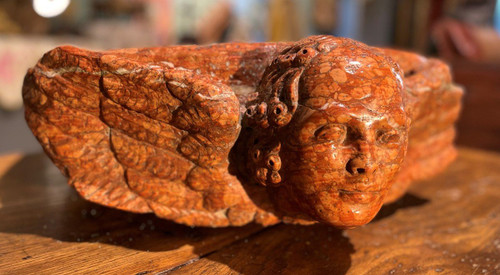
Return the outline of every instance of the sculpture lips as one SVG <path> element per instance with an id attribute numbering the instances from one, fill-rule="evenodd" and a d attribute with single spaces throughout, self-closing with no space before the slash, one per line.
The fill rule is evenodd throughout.
<path id="1" fill-rule="evenodd" d="M 379 192 L 385 186 L 389 183 L 387 180 L 382 181 L 379 179 L 379 175 L 373 175 L 369 176 L 360 176 L 348 178 L 346 181 L 342 183 L 339 187 L 349 187 L 347 188 L 339 188 L 339 190 L 366 192 Z"/>
<path id="2" fill-rule="evenodd" d="M 338 189 L 340 198 L 341 197 L 342 201 L 350 203 L 359 204 L 367 204 L 371 203 L 376 200 L 380 196 L 380 192 L 376 191 L 372 192 L 368 191 L 358 191 L 352 190 Z"/>

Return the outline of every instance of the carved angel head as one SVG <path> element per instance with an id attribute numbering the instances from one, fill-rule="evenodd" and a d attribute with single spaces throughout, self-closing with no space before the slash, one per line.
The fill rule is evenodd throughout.
<path id="1" fill-rule="evenodd" d="M 348 39 L 322 36 L 309 38 L 301 41 L 283 51 L 266 70 L 258 89 L 259 97 L 249 105 L 243 123 L 248 151 L 246 167 L 255 181 L 266 186 L 278 209 L 286 216 L 307 220 L 314 220 L 340 227 L 351 227 L 364 224 L 371 220 L 379 210 L 405 155 L 408 138 L 409 120 L 403 106 L 401 70 L 390 59 L 365 45 Z"/>

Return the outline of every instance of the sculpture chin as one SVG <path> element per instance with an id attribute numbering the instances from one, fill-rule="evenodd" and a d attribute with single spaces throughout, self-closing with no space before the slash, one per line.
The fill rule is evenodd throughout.
<path id="1" fill-rule="evenodd" d="M 360 226 L 368 223 L 374 218 L 380 209 L 383 203 L 383 197 L 380 192 L 363 191 L 356 191 L 341 189 L 336 190 L 326 191 L 320 193 L 318 197 L 312 198 L 315 203 L 310 209 L 312 213 L 309 214 L 319 221 L 336 227 L 345 229 Z"/>

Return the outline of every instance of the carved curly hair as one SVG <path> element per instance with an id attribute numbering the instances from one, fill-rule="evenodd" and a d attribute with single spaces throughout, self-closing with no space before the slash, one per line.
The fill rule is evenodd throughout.
<path id="1" fill-rule="evenodd" d="M 323 36 L 313 36 L 302 40 L 282 51 L 265 70 L 264 76 L 257 89 L 258 93 L 258 98 L 250 102 L 245 114 L 250 125 L 257 125 L 263 128 L 271 127 L 276 128 L 282 127 L 290 121 L 299 104 L 299 84 L 301 75 L 309 63 L 319 54 L 324 54 L 329 52 L 337 46 L 339 38 Z"/>
<path id="2" fill-rule="evenodd" d="M 404 120 L 404 111 L 402 107 L 401 93 L 402 85 L 399 67 L 389 58 L 375 49 L 346 38 L 338 38 L 330 36 L 314 36 L 298 42 L 283 50 L 266 69 L 257 89 L 258 97 L 249 103 L 242 122 L 243 129 L 240 135 L 240 141 L 245 143 L 247 159 L 244 165 L 258 183 L 265 186 L 279 186 L 283 175 L 280 175 L 281 163 L 280 155 L 281 145 L 281 140 L 287 136 L 287 127 L 300 105 L 313 109 L 320 109 L 328 103 L 334 102 L 351 107 L 358 107 L 365 108 L 375 113 L 383 113 L 388 112 L 395 114 L 401 112 Z M 374 67 L 362 67 L 365 60 Z M 331 73 L 342 74 L 341 80 L 337 81 L 339 76 Z M 346 52 L 353 54 L 346 56 Z M 349 78 L 355 81 L 350 83 Z"/>

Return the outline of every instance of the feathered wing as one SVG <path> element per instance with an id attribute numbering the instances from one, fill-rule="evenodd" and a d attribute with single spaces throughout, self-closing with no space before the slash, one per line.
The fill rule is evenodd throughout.
<path id="1" fill-rule="evenodd" d="M 23 88 L 27 123 L 47 153 L 81 195 L 90 201 L 125 210 L 143 213 L 154 211 L 158 216 L 189 225 L 206 226 L 242 225 L 256 219 L 264 223 L 275 222 L 275 218 L 253 204 L 236 178 L 228 173 L 228 154 L 239 133 L 239 101 L 229 87 L 208 76 L 198 74 L 191 70 L 176 68 L 167 62 L 139 62 L 124 58 L 117 54 L 96 53 L 71 47 L 62 47 L 53 50 L 45 55 L 36 66 L 28 71 Z"/>
<path id="2" fill-rule="evenodd" d="M 463 95 L 463 89 L 453 83 L 449 67 L 443 62 L 437 59 L 427 58 L 411 53 L 397 50 L 383 49 L 383 53 L 391 57 L 401 68 L 405 73 L 404 81 L 405 91 L 404 96 L 405 108 L 411 120 L 411 128 L 409 134 L 409 141 L 407 153 L 404 161 L 389 194 L 386 198 L 386 203 L 394 201 L 405 193 L 411 183 L 431 177 L 443 171 L 455 158 L 457 154 L 453 141 L 455 137 L 455 124 L 458 118 L 461 106 L 461 99 Z"/>

